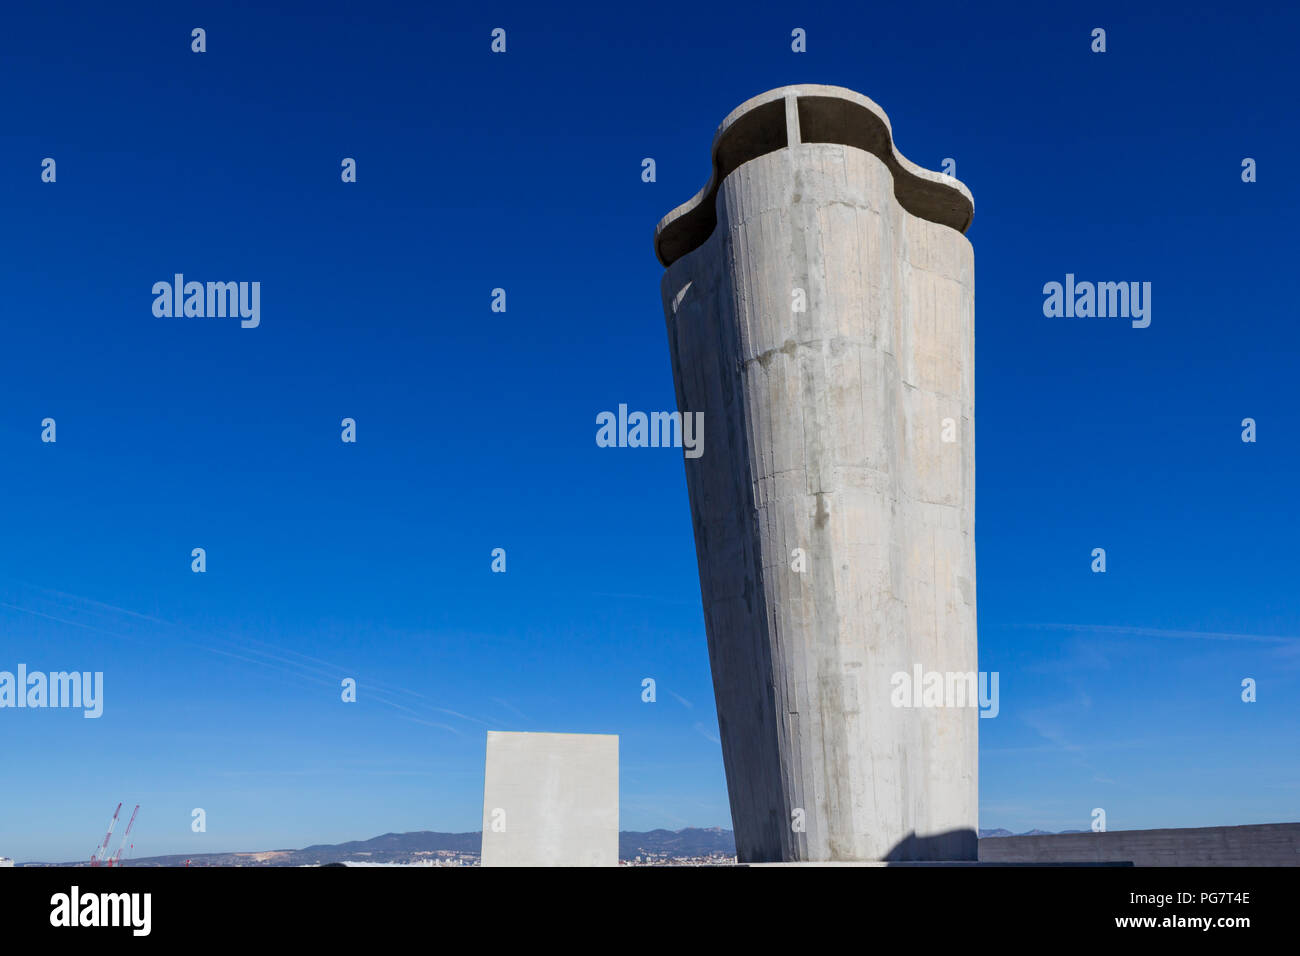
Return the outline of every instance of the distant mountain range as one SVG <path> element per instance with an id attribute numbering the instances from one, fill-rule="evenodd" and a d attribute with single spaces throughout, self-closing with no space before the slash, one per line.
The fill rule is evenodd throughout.
<path id="1" fill-rule="evenodd" d="M 619 859 L 631 860 L 638 856 L 705 857 L 715 854 L 734 856 L 736 852 L 733 830 L 719 828 L 689 828 L 676 831 L 660 829 L 645 832 L 623 831 L 619 834 Z"/>
<path id="2" fill-rule="evenodd" d="M 231 853 L 185 854 L 136 858 L 122 863 L 128 866 L 185 866 L 188 860 L 189 866 L 308 866 L 349 861 L 373 863 L 413 863 L 437 860 L 475 862 L 481 850 L 481 832 L 449 833 L 414 831 L 402 833 L 387 833 L 368 840 L 329 845 L 315 845 L 303 848 Z M 620 858 L 630 860 L 638 856 L 705 857 L 715 853 L 735 855 L 733 831 L 717 828 L 689 828 L 677 831 L 659 830 L 645 832 L 625 831 L 619 833 Z M 60 864 L 27 863 L 26 866 L 86 866 L 83 862 Z"/>
<path id="3" fill-rule="evenodd" d="M 315 845 L 299 849 L 145 857 L 124 861 L 127 866 L 185 866 L 188 860 L 190 866 L 308 866 L 349 861 L 375 863 L 412 863 L 438 860 L 476 862 L 481 848 L 481 832 L 445 833 L 429 831 L 413 831 L 402 833 L 387 833 L 368 840 L 329 845 Z M 731 856 L 735 855 L 734 831 L 721 828 L 687 828 L 682 830 L 622 831 L 619 835 L 619 853 L 622 860 L 632 860 L 638 857 L 699 858 L 718 854 Z M 1006 829 L 980 829 L 979 838 L 993 838 L 1017 835 Z M 85 866 L 84 862 L 61 864 L 26 863 L 25 866 Z M 1052 831 L 1032 830 L 1020 835 L 1042 835 Z M 1086 832 L 1079 830 L 1067 830 L 1063 833 Z"/>

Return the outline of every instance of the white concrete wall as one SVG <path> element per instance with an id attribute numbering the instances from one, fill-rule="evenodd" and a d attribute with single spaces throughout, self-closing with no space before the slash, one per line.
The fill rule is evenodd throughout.
<path id="1" fill-rule="evenodd" d="M 481 865 L 486 866 L 616 866 L 618 862 L 619 791 L 618 735 L 489 732 L 487 736 Z M 496 829 L 504 821 L 504 830 Z"/>
<path id="2" fill-rule="evenodd" d="M 977 672 L 974 525 L 974 367 L 973 252 L 958 230 L 919 218 L 900 207 L 886 162 L 864 149 L 829 143 L 799 143 L 796 125 L 789 146 L 745 162 L 723 179 L 716 196 L 717 227 L 705 242 L 670 265 L 661 286 L 680 411 L 705 412 L 705 454 L 685 463 L 733 821 L 740 861 L 793 860 L 974 859 L 977 853 L 978 712 L 975 708 L 899 709 L 891 706 L 891 675 L 902 670 Z M 806 290 L 807 312 L 792 311 L 792 289 Z M 956 442 L 941 442 L 942 419 L 955 420 Z M 791 570 L 796 547 L 807 554 L 807 573 Z M 805 832 L 792 828 L 794 811 L 804 811 Z"/>

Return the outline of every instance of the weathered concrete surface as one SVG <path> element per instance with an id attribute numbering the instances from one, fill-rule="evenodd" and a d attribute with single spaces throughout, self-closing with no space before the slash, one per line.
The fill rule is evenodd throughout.
<path id="1" fill-rule="evenodd" d="M 882 111 L 863 96 L 839 88 L 798 86 L 763 94 L 727 118 L 714 141 L 715 181 L 659 224 L 655 248 L 668 267 L 662 290 L 679 410 L 705 412 L 705 454 L 685 462 L 723 750 L 739 861 L 974 860 L 977 854 L 977 711 L 974 706 L 921 709 L 891 707 L 891 675 L 910 671 L 977 672 L 974 527 L 973 252 L 963 233 L 973 205 L 960 183 L 908 164 L 895 152 Z M 806 558 L 806 572 L 794 571 L 798 548 Z M 797 289 L 806 295 L 806 311 L 795 311 Z M 944 420 L 951 419 L 952 443 L 943 442 Z M 803 141 L 801 123 L 812 128 L 816 142 Z"/>
<path id="2" fill-rule="evenodd" d="M 618 735 L 489 732 L 487 737 L 481 866 L 618 866 Z"/>
<path id="3" fill-rule="evenodd" d="M 1198 828 L 1180 828 L 985 838 L 979 841 L 979 862 L 1010 863 L 1103 862 L 1128 861 L 1137 866 L 1300 866 L 1300 823 Z"/>

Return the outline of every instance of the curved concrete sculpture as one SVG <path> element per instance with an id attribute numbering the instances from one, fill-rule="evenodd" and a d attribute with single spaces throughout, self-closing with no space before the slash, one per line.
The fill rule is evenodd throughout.
<path id="1" fill-rule="evenodd" d="M 660 263 L 666 266 L 706 241 L 717 223 L 714 205 L 719 183 L 740 165 L 767 153 L 801 143 L 835 143 L 864 149 L 881 159 L 893 175 L 895 196 L 902 207 L 920 218 L 947 225 L 964 233 L 973 219 L 973 198 L 966 187 L 956 179 L 919 167 L 902 156 L 893 144 L 891 124 L 882 109 L 867 97 L 844 88 L 820 85 L 804 85 L 779 88 L 753 97 L 731 112 L 718 127 L 712 145 L 713 172 L 707 184 L 691 199 L 671 211 L 655 228 L 655 247 Z M 787 123 L 786 108 L 792 97 L 797 115 Z"/>
<path id="2" fill-rule="evenodd" d="M 709 437 L 702 456 L 685 462 L 723 751 L 739 858 L 744 862 L 911 859 L 976 860 L 978 707 L 939 692 L 939 706 L 902 706 L 899 675 L 938 674 L 949 690 L 970 691 L 977 672 L 974 529 L 973 252 L 964 234 L 974 212 L 970 192 L 954 179 L 916 167 L 896 151 L 886 115 L 868 98 L 838 87 L 799 85 L 755 96 L 726 118 L 713 139 L 713 176 L 696 197 L 667 215 L 655 231 L 656 252 L 666 267 L 662 291 L 679 410 L 704 413 Z"/>

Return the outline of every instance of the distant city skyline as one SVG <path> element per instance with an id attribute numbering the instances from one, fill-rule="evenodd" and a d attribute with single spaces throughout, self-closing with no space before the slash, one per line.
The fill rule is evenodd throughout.
<path id="1" fill-rule="evenodd" d="M 681 447 L 601 447 L 601 412 L 676 408 L 651 230 L 662 215 L 708 181 L 708 139 L 726 112 L 757 92 L 812 81 L 858 89 L 886 108 L 909 160 L 957 176 L 974 195 L 979 670 L 1000 674 L 999 715 L 980 721 L 980 828 L 1086 830 L 1100 807 L 1110 829 L 1236 825 L 1300 820 L 1300 626 L 1294 485 L 1300 471 L 1290 157 L 1298 151 L 1289 86 L 1298 11 L 970 8 L 802 9 L 760 1 L 740 16 L 696 4 L 556 10 L 509 4 L 490 13 L 389 2 L 187 11 L 153 0 L 125 11 L 86 3 L 7 10 L 0 60 L 8 117 L 0 170 L 3 330 L 0 376 L 0 671 L 102 672 L 102 716 L 72 708 L 0 709 L 0 854 L 19 861 L 90 859 L 116 803 L 139 804 L 135 856 L 307 847 L 413 830 L 479 830 L 487 730 L 619 734 L 621 830 L 730 826 Z M 204 281 L 259 283 L 256 318 L 155 315 L 156 282 Z M 1137 281 L 1145 320 L 1044 314 L 1047 283 Z M 191 53 L 190 30 L 206 28 L 207 52 Z M 1108 52 L 1090 52 L 1095 26 L 1107 28 Z M 507 53 L 490 52 L 494 27 L 508 30 Z M 41 182 L 42 159 L 57 159 L 57 181 Z M 791 52 L 794 28 L 807 30 L 807 53 Z M 1258 181 L 1242 182 L 1243 159 L 1258 161 Z"/>
<path id="2" fill-rule="evenodd" d="M 450 833 L 419 831 L 407 833 L 388 833 L 367 839 L 300 848 L 248 849 L 243 851 L 135 857 L 123 856 L 118 865 L 145 866 L 311 866 L 346 862 L 362 865 L 428 865 L 435 861 L 443 865 L 479 865 L 482 832 Z M 621 862 L 679 859 L 715 862 L 737 862 L 733 830 L 724 828 L 684 828 L 679 830 L 619 831 L 619 857 Z M 1031 831 L 1019 835 L 1002 829 L 980 831 L 981 838 L 1041 835 L 1048 831 Z M 25 865 L 87 865 L 85 860 L 25 861 Z M 9 864 L 0 856 L 0 866 Z"/>

